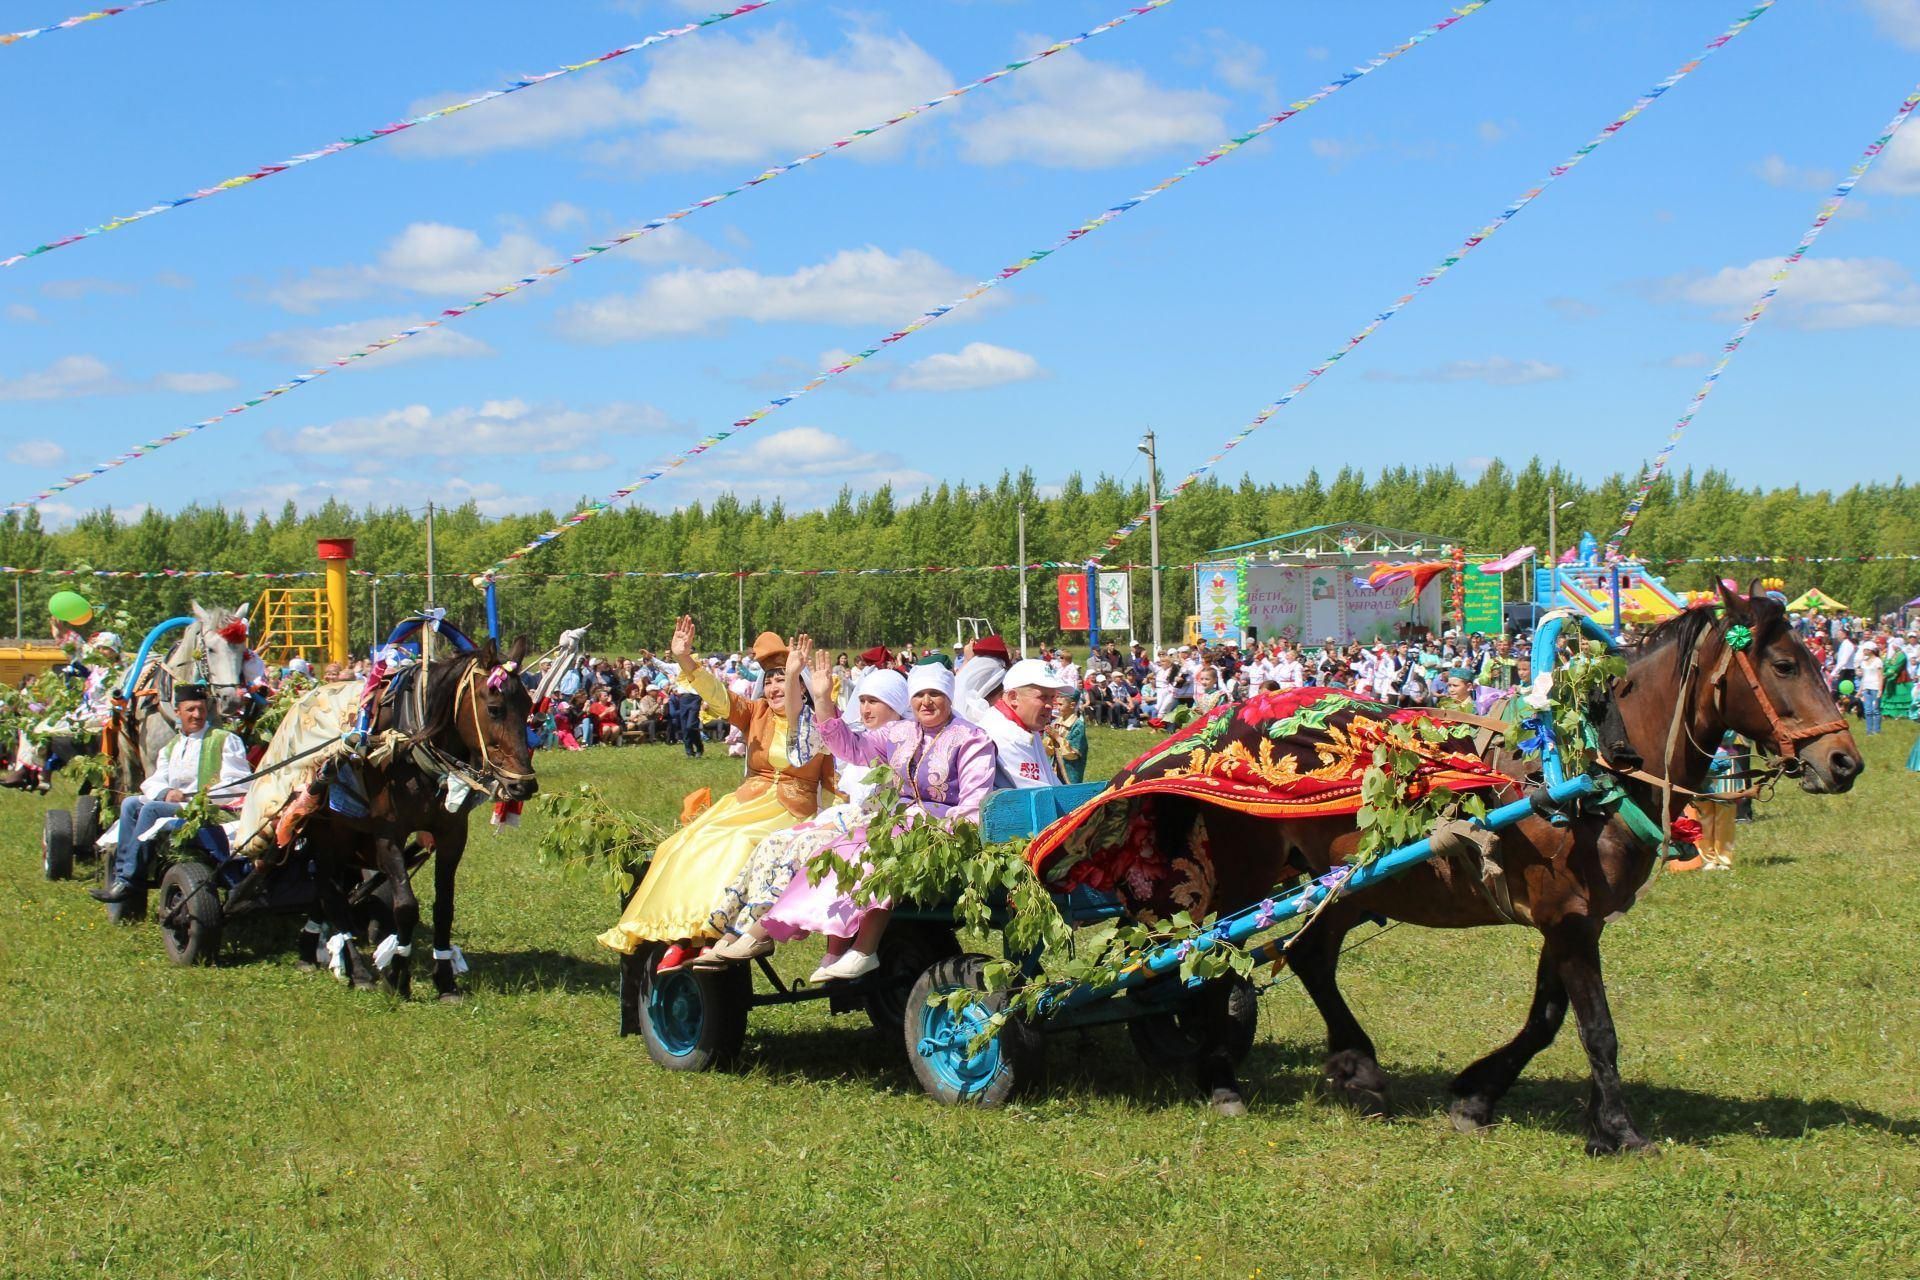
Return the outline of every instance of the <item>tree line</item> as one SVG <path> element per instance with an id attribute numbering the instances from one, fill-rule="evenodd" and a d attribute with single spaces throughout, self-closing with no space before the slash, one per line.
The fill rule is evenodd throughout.
<path id="1" fill-rule="evenodd" d="M 667 512 L 635 506 L 601 515 L 522 561 L 498 585 L 503 631 L 549 643 L 561 628 L 589 625 L 597 649 L 664 648 L 672 616 L 691 612 L 703 623 L 703 648 L 728 648 L 763 629 L 810 632 L 836 646 L 952 642 L 957 617 L 985 617 L 1003 632 L 1018 629 L 1018 575 L 987 572 L 698 580 L 544 578 L 569 573 L 967 567 L 1015 563 L 1018 509 L 1026 507 L 1027 561 L 1082 561 L 1146 504 L 1145 483 L 1075 476 L 1046 492 L 1025 472 L 988 485 L 942 484 L 904 502 L 887 486 L 808 512 L 729 496 Z M 1161 522 L 1162 564 L 1187 565 L 1217 548 L 1318 524 L 1358 521 L 1437 534 L 1498 555 L 1527 543 L 1547 546 L 1549 491 L 1572 505 L 1558 516 L 1562 548 L 1589 529 L 1602 539 L 1614 527 L 1635 483 L 1621 474 L 1591 484 L 1534 459 L 1516 470 L 1497 461 L 1469 480 L 1453 468 L 1342 469 L 1329 483 L 1312 469 L 1296 484 L 1202 482 L 1165 507 Z M 16 567 L 316 571 L 316 538 L 354 537 L 357 570 L 421 574 L 428 565 L 424 515 L 399 509 L 359 511 L 331 502 L 304 515 L 289 505 L 275 517 L 196 505 L 171 513 L 150 509 L 129 520 L 99 509 L 58 530 L 44 529 L 32 511 L 0 520 L 0 564 Z M 1626 549 L 1646 559 L 1764 554 L 1800 557 L 1920 552 L 1920 490 L 1897 479 L 1838 492 L 1741 488 L 1723 471 L 1665 477 L 1653 491 Z M 434 530 L 437 601 L 471 631 L 483 628 L 482 597 L 466 578 L 556 522 L 552 512 L 488 519 L 470 504 L 437 513 Z M 267 582 L 94 579 L 75 584 L 28 576 L 21 587 L 28 634 L 44 632 L 46 596 L 67 584 L 145 624 L 182 612 L 189 598 L 233 604 L 256 598 Z M 1920 592 L 1920 561 L 1720 567 L 1735 578 L 1780 577 L 1792 594 L 1815 584 L 1857 610 L 1887 611 Z M 399 616 L 426 604 L 425 581 L 354 579 L 353 646 L 361 651 Z M 1051 571 L 1029 577 L 1030 629 L 1036 641 L 1058 638 Z M 1192 608 L 1191 574 L 1170 568 L 1162 580 L 1169 637 Z M 1717 566 L 1701 564 L 1659 569 L 1677 589 L 1710 585 Z M 1145 528 L 1106 558 L 1114 565 L 1149 561 Z M 1148 576 L 1138 571 L 1133 583 L 1138 630 L 1147 631 Z"/>

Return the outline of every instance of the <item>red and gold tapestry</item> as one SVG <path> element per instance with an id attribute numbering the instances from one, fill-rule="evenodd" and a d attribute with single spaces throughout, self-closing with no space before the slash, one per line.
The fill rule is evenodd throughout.
<path id="1" fill-rule="evenodd" d="M 1028 847 L 1027 861 L 1048 886 L 1060 892 L 1084 884 L 1101 890 L 1124 887 L 1152 841 L 1142 801 L 1157 795 L 1178 796 L 1261 817 L 1308 818 L 1354 814 L 1359 810 L 1362 781 L 1390 722 L 1407 723 L 1431 717 L 1424 709 L 1400 709 L 1332 689 L 1308 688 L 1260 694 L 1242 703 L 1224 705 L 1148 751 L 1116 775 L 1105 790 L 1043 830 Z M 1415 786 L 1423 790 L 1443 786 L 1458 792 L 1493 789 L 1511 781 L 1470 752 L 1422 742 Z"/>

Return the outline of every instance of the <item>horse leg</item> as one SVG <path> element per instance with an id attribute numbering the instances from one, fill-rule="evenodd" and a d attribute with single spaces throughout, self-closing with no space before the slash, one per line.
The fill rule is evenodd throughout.
<path id="1" fill-rule="evenodd" d="M 1197 1084 L 1215 1113 L 1225 1117 L 1243 1117 L 1247 1111 L 1230 1043 L 1232 1020 L 1229 1003 L 1233 999 L 1236 983 L 1229 981 L 1216 980 L 1205 983 L 1195 997 L 1199 1050 L 1196 1060 Z"/>
<path id="2" fill-rule="evenodd" d="M 464 850 L 465 830 L 463 825 L 447 832 L 437 832 L 434 857 L 435 879 L 435 900 L 433 911 L 434 981 L 440 999 L 447 1002 L 462 999 L 463 995 L 458 987 L 451 933 L 453 924 L 455 882 L 458 864 Z"/>
<path id="3" fill-rule="evenodd" d="M 325 858 L 318 863 L 317 890 L 321 911 L 331 932 L 325 936 L 319 951 L 320 963 L 332 965 L 336 952 L 345 971 L 335 970 L 335 975 L 357 987 L 372 988 L 376 981 L 352 939 L 352 912 L 347 893 L 340 883 L 338 862 Z"/>
<path id="4" fill-rule="evenodd" d="M 411 996 L 411 948 L 419 921 L 419 905 L 406 873 L 405 849 L 397 842 L 383 836 L 376 839 L 375 852 L 378 869 L 384 874 L 393 890 L 393 927 L 397 946 L 383 975 L 391 989 L 403 999 Z"/>
<path id="5" fill-rule="evenodd" d="M 1590 1060 L 1591 1078 L 1588 1107 L 1588 1153 L 1597 1155 L 1644 1149 L 1652 1145 L 1636 1128 L 1627 1109 L 1617 1065 L 1618 1040 L 1604 988 L 1599 949 L 1600 925 L 1571 920 L 1548 935 L 1548 946 L 1552 949 L 1575 1016 L 1580 1038 Z"/>
<path id="6" fill-rule="evenodd" d="M 1328 908 L 1318 920 L 1307 926 L 1288 948 L 1286 958 L 1326 1023 L 1329 1052 L 1324 1064 L 1324 1082 L 1339 1097 L 1370 1115 L 1384 1116 L 1388 1109 L 1387 1079 L 1379 1067 L 1373 1042 L 1358 1022 L 1338 989 L 1336 974 L 1341 943 L 1359 917 L 1351 911 L 1338 906 Z"/>
<path id="7" fill-rule="evenodd" d="M 1457 1076 L 1449 1088 L 1455 1099 L 1448 1111 L 1455 1128 L 1463 1132 L 1474 1132 L 1490 1124 L 1495 1107 L 1531 1059 L 1551 1044 L 1562 1024 L 1568 1007 L 1568 995 L 1553 948 L 1543 941 L 1537 968 L 1536 986 L 1527 1018 L 1518 1034 L 1505 1045 L 1474 1062 Z"/>

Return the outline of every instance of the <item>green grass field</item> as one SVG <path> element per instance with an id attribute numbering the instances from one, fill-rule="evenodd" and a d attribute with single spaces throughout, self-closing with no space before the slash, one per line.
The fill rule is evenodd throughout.
<path id="1" fill-rule="evenodd" d="M 1903 771 L 1913 726 L 1865 742 L 1871 770 L 1846 798 L 1782 793 L 1740 837 L 1735 874 L 1664 877 L 1608 936 L 1607 959 L 1630 1102 L 1659 1156 L 1593 1161 L 1580 1152 L 1586 1066 L 1571 1025 L 1520 1081 L 1497 1128 L 1474 1139 L 1453 1134 L 1442 1113 L 1449 1075 L 1517 1029 L 1530 991 L 1535 935 L 1514 928 L 1450 934 L 1396 928 L 1347 958 L 1346 989 L 1395 1080 L 1395 1118 L 1368 1121 L 1319 1096 L 1320 1022 L 1302 993 L 1284 982 L 1262 1001 L 1261 1038 L 1246 1067 L 1252 1115 L 1225 1122 L 1136 1062 L 1121 1029 L 1055 1039 L 1048 1091 L 997 1113 L 941 1108 L 916 1092 L 898 1044 L 881 1043 L 860 1015 L 832 1019 L 820 1005 L 757 1012 L 740 1074 L 674 1075 L 651 1066 L 638 1040 L 616 1038 L 615 965 L 592 941 L 618 909 L 599 887 L 534 865 L 531 833 L 477 833 L 463 871 L 458 939 L 474 965 L 463 1006 L 350 991 L 293 967 L 291 923 L 233 935 L 218 969 L 169 966 L 155 926 L 109 927 L 80 883 L 44 883 L 37 864 L 41 798 L 0 792 L 0 1118 L 0 1273 L 21 1276 L 806 1276 L 1735 1276 L 1920 1275 L 1920 863 L 1914 848 L 1920 776 Z M 728 786 L 738 762 L 643 746 L 540 756 L 549 789 L 589 778 L 661 820 L 694 785 Z M 1097 736 L 1092 776 L 1103 776 L 1147 743 L 1144 734 Z M 810 949 L 781 967 L 811 969 Z"/>

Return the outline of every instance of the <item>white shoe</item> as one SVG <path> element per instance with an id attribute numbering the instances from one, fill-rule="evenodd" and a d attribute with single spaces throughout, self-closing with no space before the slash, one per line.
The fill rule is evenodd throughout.
<path id="1" fill-rule="evenodd" d="M 875 971 L 880 967 L 877 956 L 850 949 L 838 958 L 829 963 L 822 964 L 809 981 L 818 982 L 853 980 Z"/>

